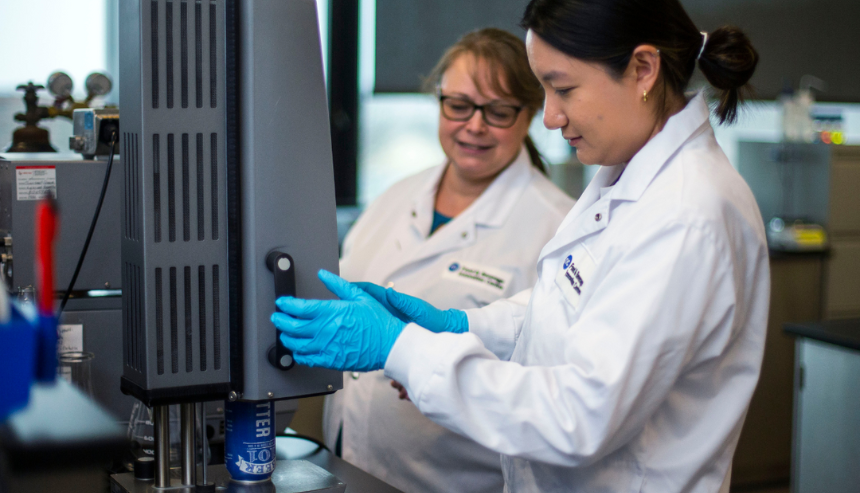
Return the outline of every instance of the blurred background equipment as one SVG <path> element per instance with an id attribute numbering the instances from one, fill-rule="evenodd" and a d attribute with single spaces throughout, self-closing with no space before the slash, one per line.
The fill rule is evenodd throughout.
<path id="1" fill-rule="evenodd" d="M 58 376 L 57 352 L 58 336 L 54 297 L 54 246 L 59 218 L 57 205 L 52 193 L 48 190 L 38 202 L 35 213 L 35 306 L 28 298 L 25 305 L 9 302 L 5 289 L 0 289 L 0 327 L 4 380 L 0 394 L 0 490 L 26 493 L 57 490 L 79 492 L 102 489 L 107 485 L 102 468 L 126 447 L 119 427 L 89 398 L 90 384 L 87 361 L 86 355 L 59 368 L 61 376 L 66 368 L 74 386 Z"/>
<path id="2" fill-rule="evenodd" d="M 57 152 L 50 143 L 50 136 L 47 130 L 38 125 L 41 120 L 63 117 L 72 120 L 74 111 L 80 109 L 89 108 L 94 98 L 108 94 L 111 90 L 112 84 L 108 76 L 100 73 L 93 73 L 88 76 L 85 83 L 87 94 L 83 101 L 75 101 L 72 95 L 73 85 L 71 77 L 62 72 L 55 72 L 49 76 L 47 89 L 55 99 L 50 106 L 39 106 L 38 91 L 46 88 L 31 82 L 17 86 L 18 90 L 24 91 L 25 112 L 13 115 L 16 121 L 24 122 L 24 126 L 15 129 L 11 146 L 5 151 L 24 153 Z"/>
<path id="3" fill-rule="evenodd" d="M 110 151 L 111 134 L 119 134 L 119 110 L 115 108 L 101 109 L 88 109 L 75 109 L 73 113 L 73 135 L 70 139 L 69 146 L 72 151 L 82 154 L 85 159 L 92 159 L 96 156 L 107 156 Z M 119 140 L 114 145 L 114 152 L 119 153 Z"/>
<path id="4" fill-rule="evenodd" d="M 44 89 L 44 86 L 34 84 L 30 82 L 25 85 L 19 85 L 17 89 L 24 92 L 24 100 L 26 109 L 24 113 L 17 113 L 14 117 L 16 121 L 24 122 L 24 126 L 18 128 L 14 131 L 12 144 L 6 152 L 56 152 L 50 144 L 49 134 L 47 130 L 38 126 L 40 120 L 48 118 L 48 108 L 38 106 L 38 98 L 37 91 Z"/>

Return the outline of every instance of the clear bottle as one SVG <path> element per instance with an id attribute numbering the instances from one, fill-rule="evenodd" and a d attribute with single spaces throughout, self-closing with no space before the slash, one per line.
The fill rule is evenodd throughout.
<path id="1" fill-rule="evenodd" d="M 782 111 L 782 139 L 787 142 L 791 142 L 797 139 L 795 128 L 795 113 L 796 115 L 793 96 L 794 92 L 789 81 L 785 80 L 779 99 Z"/>
<path id="2" fill-rule="evenodd" d="M 155 431 L 152 410 L 139 401 L 135 401 L 129 421 L 127 436 L 131 444 L 131 456 L 125 465 L 130 468 L 136 458 L 145 456 L 154 457 L 155 443 Z M 170 440 L 170 468 L 180 467 L 180 434 L 179 405 L 171 405 L 169 410 Z"/>
<path id="3" fill-rule="evenodd" d="M 801 77 L 800 84 L 800 88 L 795 97 L 797 107 L 798 121 L 799 141 L 807 143 L 812 143 L 816 141 L 816 134 L 813 113 L 813 108 L 815 101 L 812 91 L 813 88 L 821 92 L 826 91 L 827 85 L 824 81 L 814 76 L 808 74 Z"/>

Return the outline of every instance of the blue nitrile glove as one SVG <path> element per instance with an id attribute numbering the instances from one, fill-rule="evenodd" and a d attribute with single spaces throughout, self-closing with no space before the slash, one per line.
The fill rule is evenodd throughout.
<path id="1" fill-rule="evenodd" d="M 468 331 L 468 318 L 464 311 L 456 309 L 439 310 L 430 304 L 418 298 L 398 292 L 391 288 L 384 288 L 372 283 L 358 282 L 354 284 L 372 296 L 384 306 L 395 316 L 406 323 L 415 323 L 433 332 L 438 333 L 442 332 L 463 333 Z"/>
<path id="2" fill-rule="evenodd" d="M 393 315 L 406 323 L 413 322 L 407 316 L 388 302 L 386 295 L 386 288 L 383 287 L 374 283 L 366 282 L 353 282 L 352 284 L 358 287 L 370 295 L 381 304 Z"/>
<path id="3" fill-rule="evenodd" d="M 280 341 L 293 352 L 296 363 L 311 367 L 322 367 L 346 371 L 369 371 L 382 369 L 393 345 L 405 326 L 404 322 L 393 316 L 370 295 L 336 275 L 321 269 L 317 275 L 325 286 L 341 300 L 308 300 L 282 296 L 275 302 L 280 311 L 273 314 L 271 320 L 281 332 Z"/>

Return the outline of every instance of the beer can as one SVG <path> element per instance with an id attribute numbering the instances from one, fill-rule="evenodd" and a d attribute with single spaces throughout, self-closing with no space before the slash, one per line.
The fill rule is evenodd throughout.
<path id="1" fill-rule="evenodd" d="M 270 480 L 275 468 L 275 459 L 274 401 L 236 401 L 225 403 L 225 465 L 233 481 L 245 483 L 256 483 Z"/>

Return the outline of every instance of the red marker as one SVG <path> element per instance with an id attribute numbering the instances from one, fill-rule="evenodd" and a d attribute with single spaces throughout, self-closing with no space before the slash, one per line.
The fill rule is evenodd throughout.
<path id="1" fill-rule="evenodd" d="M 55 272 L 54 259 L 54 244 L 58 226 L 57 203 L 50 192 L 37 206 L 36 213 L 36 270 L 37 292 L 37 307 L 41 315 L 54 315 Z"/>

